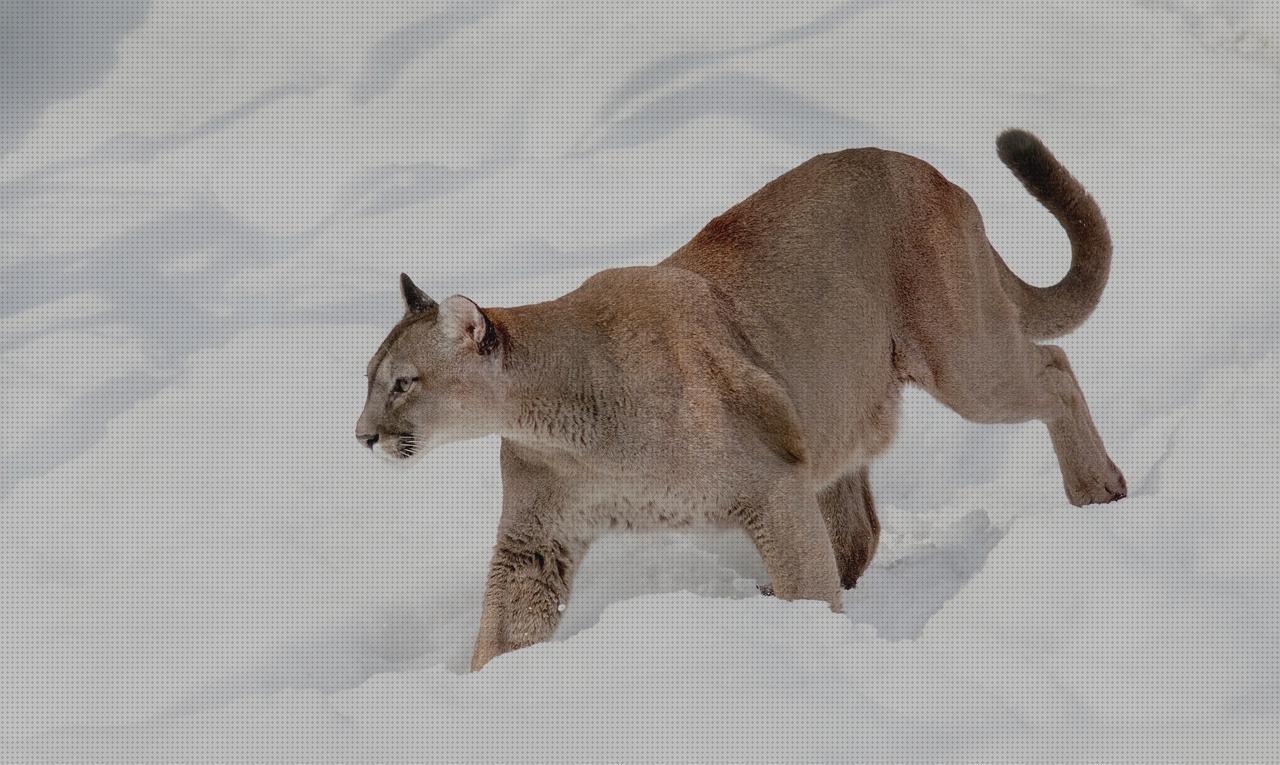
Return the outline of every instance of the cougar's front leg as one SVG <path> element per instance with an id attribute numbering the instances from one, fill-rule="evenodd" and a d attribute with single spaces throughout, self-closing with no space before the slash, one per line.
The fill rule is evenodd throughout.
<path id="1" fill-rule="evenodd" d="M 568 493 L 559 475 L 516 446 L 504 440 L 501 453 L 503 489 L 503 509 L 487 583 L 481 620 L 472 660 L 472 670 L 479 670 L 495 656 L 548 639 L 555 631 L 568 600 L 573 575 L 588 546 L 587 536 L 565 521 L 565 499 Z"/>
<path id="2" fill-rule="evenodd" d="M 869 469 L 864 466 L 842 477 L 819 493 L 818 501 L 828 529 L 840 573 L 842 587 L 846 589 L 853 588 L 873 557 L 878 546 L 880 527 L 869 483 Z"/>
<path id="3" fill-rule="evenodd" d="M 835 553 L 816 496 L 798 480 L 782 480 L 757 493 L 746 496 L 738 503 L 736 514 L 761 555 L 771 582 L 771 593 L 786 600 L 807 599 L 826 602 L 836 611 L 842 610 L 842 591 Z"/>
<path id="4" fill-rule="evenodd" d="M 536 532 L 530 534 L 508 531 L 500 535 L 491 563 L 480 626 L 471 664 L 472 671 L 480 669 L 495 656 L 543 641 L 551 637 L 568 602 L 572 577 L 586 547 L 583 543 L 556 539 Z"/>

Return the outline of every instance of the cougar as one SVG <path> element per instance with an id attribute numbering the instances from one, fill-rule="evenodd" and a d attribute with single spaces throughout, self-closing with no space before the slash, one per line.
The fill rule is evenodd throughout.
<path id="1" fill-rule="evenodd" d="M 606 530 L 720 525 L 743 529 L 757 547 L 778 598 L 822 600 L 836 611 L 876 551 L 880 535 L 867 467 L 894 437 L 902 387 L 913 383 L 968 420 L 983 423 L 1045 422 L 1070 501 L 1078 506 L 1125 497 L 1126 482 L 1105 449 L 1063 349 L 1036 343 L 1079 327 L 1097 305 L 1108 277 L 1112 245 L 1100 207 L 1036 137 L 1009 130 L 996 140 L 999 157 L 1066 230 L 1072 247 L 1070 272 L 1053 287 L 1034 287 L 1015 275 L 991 246 L 975 202 L 928 163 L 904 154 L 869 147 L 818 155 L 779 177 L 709 223 L 671 256 L 654 266 L 606 269 L 556 300 L 511 308 L 484 308 L 456 294 L 438 305 L 403 274 L 400 285 L 406 311 L 369 362 L 367 399 L 356 429 L 360 443 L 393 459 L 406 460 L 447 442 L 493 434 L 501 436 L 502 508 L 471 668 L 476 671 L 496 656 L 550 638 L 567 603 L 574 574 L 593 539 Z"/>

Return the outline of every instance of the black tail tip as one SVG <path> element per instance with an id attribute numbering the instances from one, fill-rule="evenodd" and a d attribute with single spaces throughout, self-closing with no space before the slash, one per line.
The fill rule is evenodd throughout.
<path id="1" fill-rule="evenodd" d="M 1043 201 L 1057 192 L 1061 179 L 1055 180 L 1055 174 L 1059 166 L 1055 158 L 1039 139 L 1027 131 L 1014 129 L 1003 132 L 997 139 L 997 150 L 999 158 L 1021 181 L 1030 193 Z"/>
<path id="2" fill-rule="evenodd" d="M 1011 165 L 1020 165 L 1047 152 L 1043 144 L 1034 135 L 1027 131 L 1019 129 L 1010 129 L 1001 133 L 996 141 L 998 155 L 1005 164 Z"/>

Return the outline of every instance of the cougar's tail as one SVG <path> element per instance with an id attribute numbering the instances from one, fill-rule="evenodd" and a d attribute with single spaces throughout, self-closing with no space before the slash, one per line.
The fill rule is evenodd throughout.
<path id="1" fill-rule="evenodd" d="M 1025 334 L 1034 339 L 1046 339 L 1064 335 L 1082 324 L 1098 304 L 1109 275 L 1112 247 L 1106 222 L 1097 204 L 1078 182 L 1034 135 L 1022 130 L 1008 130 L 997 138 L 998 155 L 1031 194 L 1051 212 L 1067 232 L 1071 246 L 1071 266 L 1065 277 L 1055 285 L 1046 288 L 1029 285 L 1010 271 L 997 254 L 996 259 L 1002 271 L 1002 287 L 1021 309 L 1021 321 Z"/>

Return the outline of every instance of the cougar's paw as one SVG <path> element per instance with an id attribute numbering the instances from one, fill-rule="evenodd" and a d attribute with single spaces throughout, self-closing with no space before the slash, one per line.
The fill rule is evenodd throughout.
<path id="1" fill-rule="evenodd" d="M 1111 503 L 1127 496 L 1127 483 L 1121 471 L 1108 459 L 1104 470 L 1099 473 L 1073 477 L 1065 482 L 1066 492 L 1071 503 L 1076 506 Z"/>

